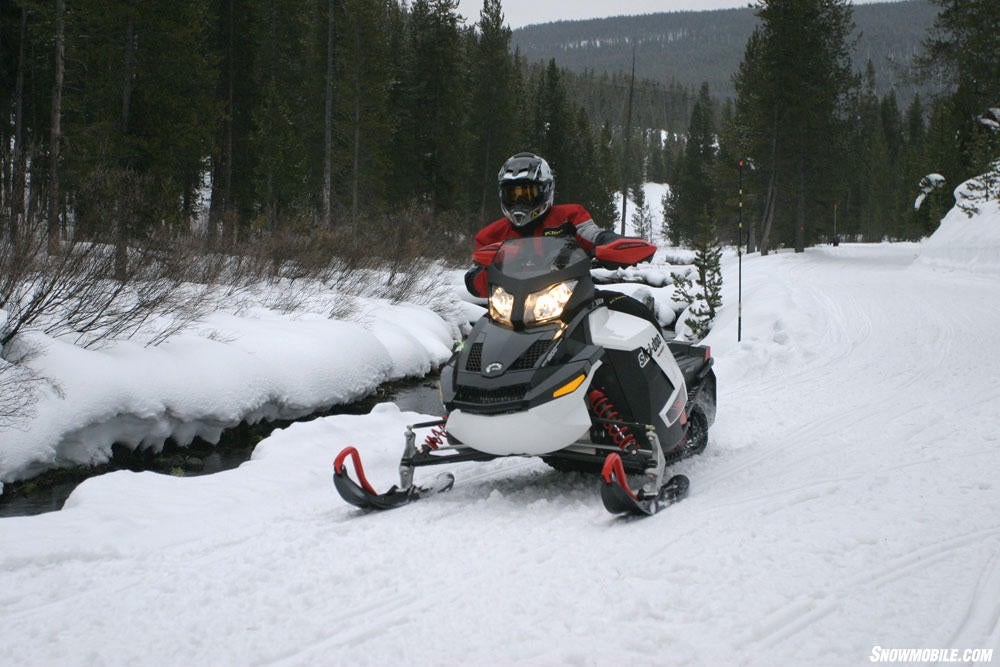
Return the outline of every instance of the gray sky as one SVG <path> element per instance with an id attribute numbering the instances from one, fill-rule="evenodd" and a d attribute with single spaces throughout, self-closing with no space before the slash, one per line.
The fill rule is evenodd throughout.
<path id="1" fill-rule="evenodd" d="M 646 14 L 675 11 L 723 9 L 750 5 L 750 0 L 544 0 L 501 0 L 505 16 L 512 29 L 531 24 L 563 20 L 598 18 L 620 15 Z M 478 20 L 483 0 L 459 0 L 459 13 L 465 17 L 470 24 Z M 855 4 L 864 4 L 874 0 L 855 0 Z"/>

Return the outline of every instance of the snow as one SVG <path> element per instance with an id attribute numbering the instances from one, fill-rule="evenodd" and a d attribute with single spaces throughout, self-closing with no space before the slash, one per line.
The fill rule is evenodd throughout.
<path id="1" fill-rule="evenodd" d="M 980 215 L 969 216 L 961 207 L 956 206 L 942 220 L 938 229 L 932 236 L 924 241 L 918 263 L 948 271 L 971 272 L 1000 278 L 1000 245 L 997 241 L 996 221 L 1000 219 L 1000 191 L 989 192 L 989 198 L 978 201 L 975 195 L 968 194 L 968 184 L 961 184 L 955 191 L 956 199 L 961 202 L 974 201 Z M 1000 306 L 1000 298 L 994 297 L 985 303 Z"/>
<path id="2" fill-rule="evenodd" d="M 350 321 L 327 318 L 337 294 L 308 298 L 294 313 L 282 313 L 257 301 L 211 315 L 196 328 L 151 349 L 133 342 L 118 342 L 106 349 L 88 350 L 37 333 L 20 337 L 8 351 L 13 359 L 32 353 L 25 365 L 47 381 L 33 417 L 0 430 L 0 484 L 26 478 L 53 467 L 107 462 L 113 442 L 160 451 L 169 436 L 184 446 L 197 437 L 216 443 L 222 431 L 245 421 L 296 418 L 332 405 L 354 402 L 388 380 L 422 376 L 448 359 L 473 306 L 460 301 L 446 319 L 424 306 L 397 304 L 374 298 L 355 299 Z"/>
<path id="3" fill-rule="evenodd" d="M 347 444 L 360 448 L 370 481 L 381 489 L 395 482 L 404 426 L 429 417 L 381 404 L 368 415 L 329 417 L 292 425 L 259 443 L 251 460 L 233 471 L 188 478 L 119 471 L 81 483 L 60 512 L 0 520 L 0 663 L 61 665 L 374 664 L 868 664 L 875 648 L 1000 648 L 1000 482 L 1000 357 L 993 352 L 999 324 L 1000 209 L 985 206 L 973 218 L 947 216 L 938 233 L 921 243 L 831 246 L 742 258 L 742 342 L 737 342 L 736 257 L 724 258 L 724 307 L 710 336 L 719 380 L 719 413 L 705 453 L 671 468 L 692 478 L 691 497 L 648 520 L 621 520 L 604 512 L 593 478 L 556 473 L 534 458 L 446 466 L 458 479 L 451 492 L 388 513 L 364 514 L 340 501 L 331 483 L 331 460 Z M 414 307 L 373 304 L 371 327 L 307 318 L 297 340 L 273 313 L 249 325 L 222 315 L 210 327 L 239 342 L 239 351 L 211 347 L 206 336 L 186 338 L 157 351 L 123 346 L 81 357 L 56 345 L 38 358 L 85 367 L 79 386 L 64 376 L 65 405 L 90 401 L 87 391 L 132 369 L 155 388 L 131 384 L 87 413 L 112 415 L 115 401 L 146 402 L 150 415 L 165 414 L 160 390 L 216 416 L 225 410 L 211 403 L 222 374 L 238 372 L 245 381 L 229 387 L 235 405 L 298 405 L 309 390 L 335 392 L 322 382 L 303 388 L 299 373 L 351 374 L 352 364 L 365 364 L 383 376 L 442 358 L 454 325 Z M 244 390 L 264 368 L 287 384 L 275 392 Z M 203 388 L 183 379 L 184 368 L 213 362 L 199 374 Z M 59 417 L 43 402 L 44 421 Z"/>
<path id="4" fill-rule="evenodd" d="M 663 198 L 670 193 L 670 184 L 648 182 L 643 184 L 643 188 L 645 201 L 650 211 L 652 226 L 651 232 L 654 239 L 660 239 L 663 220 Z M 630 195 L 628 202 L 626 228 L 626 235 L 635 236 L 635 227 L 633 217 L 637 209 L 634 199 Z M 614 194 L 614 202 L 620 218 L 622 208 L 621 191 Z M 621 233 L 621 223 L 619 219 L 614 225 L 613 231 Z"/>

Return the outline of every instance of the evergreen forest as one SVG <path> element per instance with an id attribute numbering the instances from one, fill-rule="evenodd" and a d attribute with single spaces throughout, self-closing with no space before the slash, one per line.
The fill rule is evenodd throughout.
<path id="1" fill-rule="evenodd" d="M 570 69 L 555 56 L 537 61 L 515 46 L 500 0 L 484 0 L 479 16 L 462 19 L 453 0 L 0 0 L 0 216 L 4 266 L 22 266 L 26 253 L 55 252 L 67 243 L 92 242 L 116 249 L 116 275 L 127 275 L 134 246 L 264 249 L 275 262 L 298 251 L 328 256 L 351 252 L 387 258 L 429 255 L 466 261 L 473 232 L 499 215 L 494 174 L 508 154 L 527 149 L 547 157 L 558 175 L 557 200 L 582 202 L 605 228 L 620 222 L 613 194 L 646 180 L 673 184 L 664 227 L 675 243 L 693 243 L 707 224 L 720 242 L 798 248 L 840 236 L 862 241 L 917 239 L 933 231 L 955 184 L 987 169 L 997 139 L 973 120 L 985 109 L 1000 107 L 1000 5 L 993 0 L 905 2 L 932 10 L 917 49 L 901 46 L 891 53 L 901 67 L 859 51 L 855 8 L 845 0 L 757 0 L 748 12 L 702 12 L 704 26 L 751 14 L 750 30 L 730 80 L 732 95 L 715 95 L 708 74 L 697 84 L 654 78 L 648 52 L 615 70 Z M 950 184 L 915 211 L 913 205 L 923 175 L 942 172 Z M 719 60 L 712 40 L 702 40 L 696 57 Z M 741 204 L 747 230 L 736 225 Z M 912 22 L 888 30 L 912 31 Z"/>

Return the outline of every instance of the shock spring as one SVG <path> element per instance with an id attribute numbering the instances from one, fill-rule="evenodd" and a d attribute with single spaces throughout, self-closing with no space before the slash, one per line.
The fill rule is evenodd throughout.
<path id="1" fill-rule="evenodd" d="M 587 395 L 588 403 L 594 415 L 601 419 L 612 421 L 621 421 L 621 417 L 605 393 L 595 388 L 589 391 Z M 621 450 L 634 454 L 638 449 L 636 438 L 628 427 L 620 424 L 602 423 L 602 427 Z"/>

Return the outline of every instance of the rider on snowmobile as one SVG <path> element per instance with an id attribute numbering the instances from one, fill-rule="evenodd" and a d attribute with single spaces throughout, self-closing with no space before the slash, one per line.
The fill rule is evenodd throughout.
<path id="1" fill-rule="evenodd" d="M 631 264 L 649 260 L 657 248 L 649 244 L 637 247 L 611 249 L 608 245 L 623 237 L 612 231 L 599 228 L 587 210 L 579 204 L 554 204 L 555 181 L 553 172 L 546 160 L 532 153 L 523 152 L 510 157 L 498 172 L 498 186 L 500 202 L 504 216 L 485 227 L 475 237 L 475 266 L 466 273 L 465 280 L 467 288 L 472 295 L 486 298 L 487 294 L 487 266 L 491 257 L 489 253 L 479 253 L 485 248 L 506 240 L 529 236 L 566 236 L 574 234 L 582 247 L 588 252 L 609 263 Z"/>

